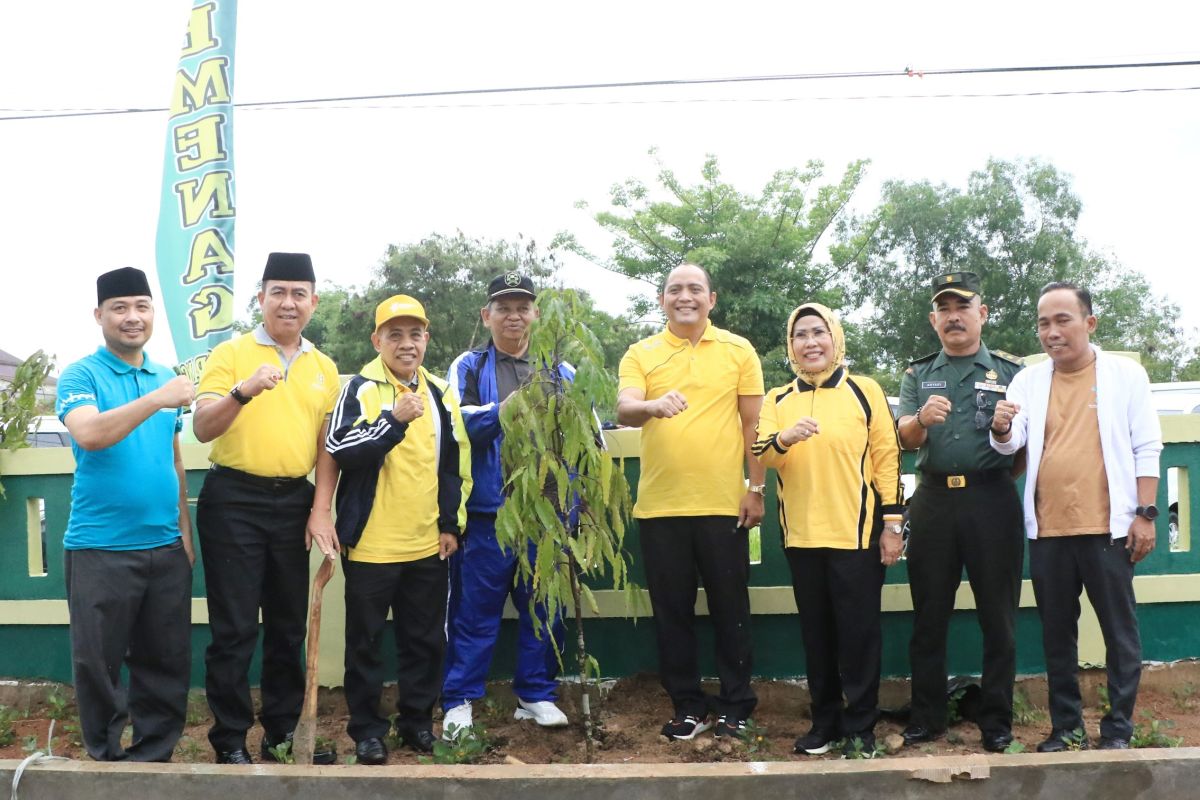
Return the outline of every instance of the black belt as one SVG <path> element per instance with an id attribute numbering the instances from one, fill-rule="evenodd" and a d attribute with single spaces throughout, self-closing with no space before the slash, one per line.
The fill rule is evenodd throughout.
<path id="1" fill-rule="evenodd" d="M 1010 470 L 997 468 L 986 470 L 957 473 L 937 473 L 920 471 L 920 485 L 935 488 L 959 489 L 1006 480 L 1011 480 Z"/>
<path id="2" fill-rule="evenodd" d="M 295 477 L 267 477 L 255 475 L 247 472 L 213 463 L 210 467 L 210 472 L 229 477 L 254 486 L 270 490 L 291 489 L 299 487 L 302 483 L 307 483 L 307 476 Z"/>

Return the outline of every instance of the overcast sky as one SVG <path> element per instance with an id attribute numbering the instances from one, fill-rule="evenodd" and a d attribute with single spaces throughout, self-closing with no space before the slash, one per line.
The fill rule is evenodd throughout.
<path id="1" fill-rule="evenodd" d="M 1085 207 L 1080 229 L 1093 247 L 1150 276 L 1153 286 L 1182 306 L 1188 326 L 1200 325 L 1198 258 L 1190 236 L 1200 216 L 1200 91 L 938 99 L 913 96 L 1200 86 L 1200 67 L 1053 74 L 798 82 L 348 103 L 316 109 L 236 110 L 235 135 L 239 317 L 271 250 L 312 252 L 320 280 L 364 284 L 389 243 L 413 242 L 435 231 L 508 239 L 520 233 L 544 243 L 568 229 L 594 250 L 606 251 L 610 240 L 575 203 L 604 208 L 611 185 L 628 177 L 654 178 L 650 147 L 685 180 L 695 180 L 705 153 L 718 154 L 725 177 L 747 192 L 757 191 L 774 171 L 821 158 L 833 180 L 851 159 L 871 158 L 870 178 L 859 191 L 857 209 L 870 209 L 884 179 L 932 180 L 959 186 L 989 158 L 1043 158 L 1070 175 Z M 241 102 L 489 87 L 851 71 L 1200 59 L 1200 4 L 1177 2 L 840 3 L 672 2 L 421 3 L 242 0 L 240 11 L 234 99 Z M 152 275 L 166 120 L 166 113 L 0 122 L 0 253 L 0 348 L 23 357 L 40 347 L 57 355 L 61 366 L 93 350 L 101 339 L 92 318 L 95 275 L 116 266 L 139 265 Z M 62 1 L 0 5 L 0 117 L 21 109 L 162 107 L 168 101 L 190 0 L 126 0 L 110 3 Z M 574 263 L 567 281 L 596 292 L 610 311 L 621 311 L 633 286 L 601 270 Z M 166 362 L 173 354 L 162 308 L 151 355 Z"/>

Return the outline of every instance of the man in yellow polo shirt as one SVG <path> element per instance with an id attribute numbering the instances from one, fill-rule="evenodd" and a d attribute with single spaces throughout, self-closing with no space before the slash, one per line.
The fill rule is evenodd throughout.
<path id="1" fill-rule="evenodd" d="M 378 305 L 372 342 L 379 355 L 346 384 L 337 401 L 325 445 L 343 472 L 337 495 L 337 534 L 345 551 L 346 643 L 345 693 L 350 717 L 347 733 L 355 740 L 357 763 L 375 765 L 388 761 L 384 740 L 391 723 L 379 710 L 384 675 L 380 647 L 388 612 L 392 612 L 397 658 L 397 736 L 412 749 L 427 752 L 433 748 L 432 711 L 440 693 L 446 636 L 445 615 L 448 592 L 448 559 L 458 548 L 458 541 L 466 523 L 466 501 L 472 485 L 469 439 L 458 404 L 446 383 L 421 367 L 429 338 L 428 321 L 422 304 L 407 295 L 396 295 Z"/>
<path id="2" fill-rule="evenodd" d="M 721 686 L 716 702 L 717 736 L 737 736 L 757 700 L 751 686 L 752 650 L 748 588 L 749 559 L 747 530 L 762 521 L 765 470 L 750 452 L 764 392 L 761 363 L 750 341 L 712 325 L 708 316 L 717 299 L 706 271 L 696 265 L 683 264 L 668 273 L 659 301 L 668 321 L 666 330 L 632 345 L 621 362 L 617 415 L 623 425 L 642 426 L 640 479 L 634 515 L 638 520 L 645 572 L 655 620 L 661 680 L 674 705 L 674 717 L 661 730 L 669 739 L 690 739 L 711 726 L 710 705 L 701 688 L 694 615 L 698 574 L 704 585 L 716 642 L 716 663 Z M 750 487 L 746 490 L 743 468 L 749 471 Z"/>
<path id="3" fill-rule="evenodd" d="M 320 445 L 340 385 L 335 364 L 301 336 L 318 303 L 311 259 L 307 254 L 273 253 L 268 257 L 258 298 L 264 320 L 255 330 L 216 346 L 207 361 L 199 384 L 193 430 L 200 442 L 212 441 L 211 466 L 198 499 L 197 516 L 212 640 L 206 652 L 206 692 L 215 721 L 208 735 L 219 763 L 250 764 L 245 735 L 254 722 L 248 675 L 258 638 L 261 608 L 263 639 L 260 718 L 264 731 L 261 750 L 264 759 L 275 760 L 272 748 L 290 739 L 301 711 L 305 680 L 301 651 L 306 634 L 309 571 L 308 548 L 313 542 L 331 559 L 338 550 L 330 510 L 337 466 Z M 330 749 L 316 752 L 313 763 L 332 763 L 336 755 Z M 306 478 L 316 465 L 316 489 Z"/>

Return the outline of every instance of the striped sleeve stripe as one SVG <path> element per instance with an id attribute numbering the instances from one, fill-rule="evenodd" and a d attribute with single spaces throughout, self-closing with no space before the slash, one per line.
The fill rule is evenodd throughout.
<path id="1" fill-rule="evenodd" d="M 461 354 L 452 362 L 447 374 L 450 391 L 456 401 L 461 403 L 462 397 L 460 382 L 460 365 L 470 351 Z M 465 412 L 466 406 L 461 409 Z"/>
<path id="2" fill-rule="evenodd" d="M 752 452 L 755 456 L 760 455 L 768 449 L 768 447 L 772 448 L 782 455 L 786 455 L 787 451 L 780 446 L 778 442 L 778 434 L 776 433 L 765 439 L 757 440 L 752 446 Z"/>
<path id="3" fill-rule="evenodd" d="M 483 405 L 475 406 L 461 406 L 460 409 L 464 417 L 471 416 L 490 410 L 497 405 L 494 402 Z"/>
<path id="4" fill-rule="evenodd" d="M 331 448 L 338 446 L 333 437 L 334 432 L 341 427 L 345 409 L 346 395 L 354 381 L 350 379 L 341 389 L 338 399 L 330 416 L 325 443 L 326 449 L 332 452 Z"/>
<path id="5" fill-rule="evenodd" d="M 326 449 L 331 454 L 362 443 L 381 438 L 391 427 L 386 418 L 381 415 L 375 422 L 364 428 L 355 429 L 351 428 L 339 442 L 334 439 L 333 432 L 347 426 L 348 413 L 350 413 L 349 404 L 353 402 L 355 411 L 362 408 L 356 393 L 365 387 L 369 390 L 375 390 L 371 383 L 358 383 L 351 381 L 344 386 L 332 416 L 326 440 Z M 355 390 L 356 395 L 353 401 L 346 395 Z"/>
<path id="6" fill-rule="evenodd" d="M 380 416 L 376 421 L 365 428 L 351 429 L 339 444 L 327 444 L 327 449 L 331 454 L 347 448 L 359 445 L 365 442 L 380 439 L 392 428 L 385 417 Z"/>

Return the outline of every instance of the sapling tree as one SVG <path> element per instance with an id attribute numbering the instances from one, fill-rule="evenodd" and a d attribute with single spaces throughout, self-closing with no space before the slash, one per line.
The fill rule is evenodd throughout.
<path id="1" fill-rule="evenodd" d="M 35 417 L 40 413 L 37 393 L 52 369 L 54 363 L 53 358 L 39 349 L 16 368 L 12 382 L 0 389 L 0 450 L 16 450 L 26 446 L 27 429 Z M 0 500 L 5 496 L 3 486 L 0 482 Z"/>
<path id="2" fill-rule="evenodd" d="M 587 756 L 591 761 L 595 727 L 591 714 L 591 680 L 599 676 L 598 662 L 587 650 L 583 620 L 584 604 L 598 614 L 597 603 L 585 579 L 595 581 L 610 575 L 614 589 L 624 589 L 631 603 L 636 589 L 628 581 L 623 539 L 631 502 L 623 469 L 604 448 L 593 406 L 612 402 L 616 387 L 612 374 L 605 370 L 600 342 L 582 321 L 584 308 L 577 293 L 569 290 L 544 290 L 537 299 L 540 317 L 531 327 L 528 357 L 534 369 L 532 382 L 512 394 L 502 408 L 501 423 L 504 433 L 501 455 L 508 497 L 497 515 L 497 543 L 518 555 L 517 580 L 531 584 L 531 616 L 555 621 L 569 606 L 574 613 L 582 714 Z M 574 381 L 566 379 L 559 368 L 565 363 L 575 366 Z M 552 624 L 538 633 L 554 637 Z M 556 654 L 562 643 L 554 642 Z"/>

